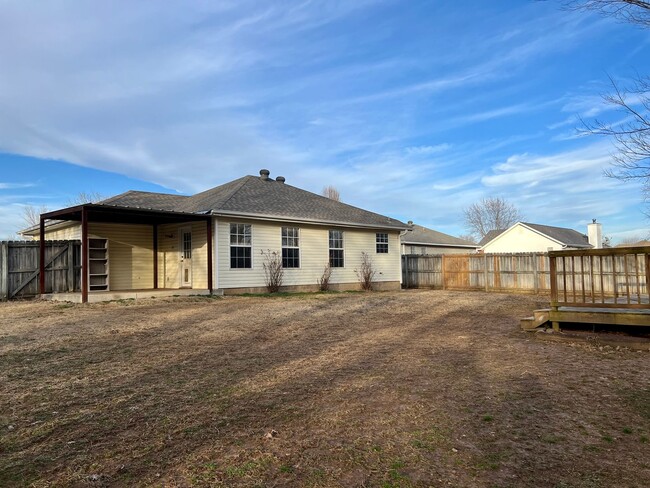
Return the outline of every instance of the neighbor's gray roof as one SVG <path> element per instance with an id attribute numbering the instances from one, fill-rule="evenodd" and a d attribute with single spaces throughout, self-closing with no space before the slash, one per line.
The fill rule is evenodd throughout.
<path id="1" fill-rule="evenodd" d="M 459 238 L 437 231 L 418 225 L 414 224 L 411 230 L 401 237 L 401 242 L 405 244 L 422 244 L 448 246 L 478 247 L 477 245 L 469 241 Z"/>
<path id="2" fill-rule="evenodd" d="M 256 176 L 246 176 L 192 196 L 184 196 L 156 193 L 130 191 L 100 202 L 101 205 L 144 208 L 189 213 L 222 213 L 255 217 L 262 217 L 332 223 L 351 224 L 374 227 L 404 229 L 409 227 L 400 221 L 327 198 L 272 179 L 264 180 Z"/>
<path id="3" fill-rule="evenodd" d="M 522 224 L 527 226 L 560 242 L 569 247 L 585 248 L 589 248 L 593 247 L 589 243 L 587 235 L 585 235 L 579 232 L 569 228 L 558 227 L 522 222 Z"/>
<path id="4" fill-rule="evenodd" d="M 507 230 L 508 229 L 495 229 L 488 231 L 488 232 L 481 240 L 479 243 L 480 248 L 481 247 L 485 245 L 489 242 L 497 237 Z"/>
<path id="5" fill-rule="evenodd" d="M 587 236 L 572 229 L 524 222 L 519 222 L 519 223 L 537 231 L 569 247 L 580 248 L 590 248 L 593 247 L 589 244 Z M 507 230 L 506 228 L 501 230 L 492 230 L 488 232 L 479 244 L 482 248 L 484 246 Z"/>

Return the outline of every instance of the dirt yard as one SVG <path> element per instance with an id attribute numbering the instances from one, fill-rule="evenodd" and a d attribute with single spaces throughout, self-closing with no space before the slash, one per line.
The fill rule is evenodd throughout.
<path id="1" fill-rule="evenodd" d="M 596 346 L 544 342 L 518 329 L 518 319 L 544 303 L 541 298 L 494 294 L 428 291 L 256 297 L 161 299 L 85 306 L 39 302 L 0 303 L 0 486 L 152 486 L 461 487 L 642 487 L 650 478 L 650 353 Z"/>

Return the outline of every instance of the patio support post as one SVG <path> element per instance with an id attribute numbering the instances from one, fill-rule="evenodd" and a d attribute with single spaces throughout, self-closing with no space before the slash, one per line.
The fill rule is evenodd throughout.
<path id="1" fill-rule="evenodd" d="M 158 290 L 158 225 L 153 223 L 153 288 Z"/>
<path id="2" fill-rule="evenodd" d="M 207 283 L 210 294 L 212 294 L 213 288 L 213 267 L 212 244 L 213 240 L 212 221 L 212 216 L 207 221 L 207 279 L 208 283 Z"/>
<path id="3" fill-rule="evenodd" d="M 84 206 L 81 210 L 81 236 L 82 240 L 81 259 L 81 287 L 82 303 L 88 303 L 88 298 L 89 278 L 88 271 L 89 254 L 88 231 L 88 216 L 86 207 Z"/>
<path id="4" fill-rule="evenodd" d="M 39 227 L 39 290 L 39 294 L 41 295 L 45 294 L 45 219 L 41 216 Z"/>

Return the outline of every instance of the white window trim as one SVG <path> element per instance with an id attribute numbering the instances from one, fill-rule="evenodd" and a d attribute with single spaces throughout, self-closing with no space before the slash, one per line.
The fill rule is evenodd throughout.
<path id="1" fill-rule="evenodd" d="M 347 259 L 345 249 L 346 240 L 345 235 L 345 231 L 340 230 L 341 234 L 341 238 L 343 242 L 343 248 L 331 248 L 330 246 L 329 231 L 340 231 L 337 229 L 328 229 L 328 255 L 327 253 L 328 263 L 330 262 L 329 250 L 343 250 L 343 261 L 344 265 L 341 267 L 336 267 L 330 266 L 332 270 L 341 269 L 346 269 Z"/>
<path id="2" fill-rule="evenodd" d="M 375 235 L 375 254 L 390 254 L 390 237 L 389 233 L 385 232 L 376 232 Z M 386 247 L 387 251 L 385 252 L 378 252 L 377 249 L 378 244 L 386 244 Z M 386 236 L 386 242 L 379 242 L 377 237 L 381 234 Z"/>
<path id="3" fill-rule="evenodd" d="M 249 271 L 253 271 L 255 266 L 254 251 L 253 253 L 254 245 L 254 237 L 253 224 L 242 222 L 228 222 L 228 257 L 229 269 L 235 271 L 243 271 L 241 272 Z M 230 229 L 230 224 L 245 225 L 250 225 L 251 235 L 251 242 L 250 246 L 251 250 L 251 268 L 233 268 L 231 260 L 231 248 L 233 247 L 230 241 L 231 234 Z M 237 247 L 247 247 L 245 246 L 234 246 Z"/>
<path id="4" fill-rule="evenodd" d="M 292 249 L 298 249 L 298 253 L 299 265 L 298 267 L 294 267 L 286 268 L 283 265 L 283 269 L 288 271 L 295 270 L 300 270 L 302 267 L 302 260 L 301 243 L 302 241 L 301 228 L 296 226 L 281 226 L 280 231 L 280 241 L 281 253 L 283 248 Z M 282 228 L 293 228 L 298 230 L 298 248 L 294 247 L 286 246 L 282 245 Z M 282 254 L 280 257 L 282 258 Z"/>

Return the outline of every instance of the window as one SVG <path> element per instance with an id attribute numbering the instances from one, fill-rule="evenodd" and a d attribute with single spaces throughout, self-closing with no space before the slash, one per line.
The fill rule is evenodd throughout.
<path id="1" fill-rule="evenodd" d="M 332 268 L 339 267 L 344 267 L 343 232 L 338 230 L 329 230 L 329 263 Z"/>
<path id="2" fill-rule="evenodd" d="M 251 249 L 251 224 L 230 224 L 230 268 L 252 268 Z"/>
<path id="3" fill-rule="evenodd" d="M 299 245 L 299 229 L 296 227 L 282 227 L 281 233 L 282 237 L 282 264 L 283 268 L 300 268 Z"/>
<path id="4" fill-rule="evenodd" d="M 377 233 L 376 236 L 376 253 L 388 253 L 388 234 L 386 233 Z"/>

